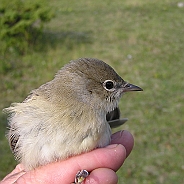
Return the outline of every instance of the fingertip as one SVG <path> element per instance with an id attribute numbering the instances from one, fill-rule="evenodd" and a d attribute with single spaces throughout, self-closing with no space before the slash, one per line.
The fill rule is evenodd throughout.
<path id="1" fill-rule="evenodd" d="M 100 168 L 93 170 L 87 178 L 86 177 L 85 184 L 92 184 L 90 183 L 97 184 L 103 184 L 101 183 L 110 184 L 114 184 L 118 182 L 118 178 L 115 172 L 112 170 L 108 168 Z"/>
<path id="2" fill-rule="evenodd" d="M 111 149 L 111 153 L 108 154 L 112 155 L 110 157 L 109 163 L 110 165 L 109 169 L 110 168 L 116 171 L 121 167 L 124 162 L 126 158 L 126 151 L 125 147 L 121 144 L 112 144 L 108 146 L 107 145 L 106 149 Z"/>
<path id="3" fill-rule="evenodd" d="M 118 132 L 117 132 L 114 134 L 112 136 L 111 144 L 121 144 L 125 147 L 126 151 L 126 157 L 128 157 L 133 148 L 134 144 L 134 139 L 132 135 L 129 131 L 123 130 Z"/>
<path id="4" fill-rule="evenodd" d="M 124 159 L 125 159 L 127 154 L 126 153 L 126 149 L 124 145 L 120 144 L 111 144 L 109 145 L 104 148 L 109 149 L 114 152 L 112 154 L 114 155 L 112 156 L 121 157 Z"/>

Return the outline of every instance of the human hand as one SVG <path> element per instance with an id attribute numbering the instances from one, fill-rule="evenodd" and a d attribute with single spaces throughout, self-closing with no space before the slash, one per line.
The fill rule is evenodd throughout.
<path id="1" fill-rule="evenodd" d="M 104 148 L 99 148 L 94 150 L 90 152 L 75 156 L 63 161 L 60 161 L 43 166 L 27 172 L 24 171 L 24 167 L 20 164 L 17 165 L 16 168 L 1 181 L 0 184 L 31 184 L 56 184 L 60 183 L 65 184 L 69 184 L 73 182 L 76 174 L 79 170 L 85 169 L 90 172 L 90 174 L 83 183 L 86 184 L 92 183 L 97 184 L 101 184 L 105 183 L 112 184 L 116 184 L 118 180 L 116 172 L 121 166 L 127 157 L 130 153 L 133 147 L 134 141 L 132 135 L 127 131 L 119 131 L 112 135 L 112 140 L 110 145 Z"/>

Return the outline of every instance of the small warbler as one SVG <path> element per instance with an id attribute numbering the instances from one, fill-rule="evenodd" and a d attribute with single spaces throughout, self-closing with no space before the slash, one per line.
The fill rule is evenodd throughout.
<path id="1" fill-rule="evenodd" d="M 126 92 L 131 91 L 143 91 L 140 87 L 136 86 L 125 81 L 116 73 L 112 67 L 100 60 L 92 58 L 79 58 L 81 59 L 71 61 L 58 71 L 53 80 L 42 85 L 38 88 L 31 91 L 27 98 L 21 103 L 13 103 L 10 107 L 5 109 L 5 111 L 8 115 L 9 129 L 8 134 L 8 138 L 11 149 L 16 159 L 20 161 L 24 166 L 26 170 L 30 170 L 40 166 L 86 152 L 90 151 L 96 148 L 107 146 L 111 140 L 111 129 L 108 122 L 109 120 L 113 127 L 113 122 L 122 124 L 127 119 L 119 120 L 120 114 L 118 107 L 119 98 Z M 82 174 L 77 174 L 76 183 L 81 183 L 84 178 Z M 83 169 L 82 173 L 85 175 L 87 171 Z M 79 177 L 81 181 L 77 181 Z"/>

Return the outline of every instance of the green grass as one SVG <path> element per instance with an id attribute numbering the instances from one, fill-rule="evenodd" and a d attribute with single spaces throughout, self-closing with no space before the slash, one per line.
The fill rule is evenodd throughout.
<path id="1" fill-rule="evenodd" d="M 52 79 L 56 71 L 69 61 L 81 57 L 93 57 L 101 59 L 113 66 L 116 70 L 125 80 L 138 85 L 145 90 L 140 93 L 130 93 L 123 96 L 120 105 L 123 117 L 128 117 L 130 121 L 121 128 L 129 130 L 134 135 L 135 141 L 135 145 L 134 149 L 122 168 L 118 171 L 119 179 L 119 183 L 135 184 L 176 183 L 184 183 L 184 159 L 183 155 L 184 151 L 184 81 L 184 65 L 183 61 L 184 55 L 184 7 L 179 8 L 175 0 L 152 1 L 134 0 L 130 1 L 126 0 L 122 1 L 80 1 L 61 1 L 57 0 L 50 3 L 56 13 L 56 17 L 52 21 L 46 25 L 43 36 L 38 40 L 36 45 L 23 56 L 18 56 L 14 50 L 7 52 L 11 54 L 4 53 L 0 58 L 1 65 L 6 67 L 1 69 L 0 77 L 1 81 L 0 90 L 0 109 L 9 106 L 11 102 L 21 102 L 27 95 L 29 91 Z M 4 115 L 0 114 L 0 179 L 13 169 L 15 162 L 8 148 L 8 143 L 4 137 L 6 125 L 6 120 Z"/>

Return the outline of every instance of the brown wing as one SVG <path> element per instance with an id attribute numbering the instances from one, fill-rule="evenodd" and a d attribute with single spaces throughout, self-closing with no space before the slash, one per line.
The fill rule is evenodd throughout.
<path id="1" fill-rule="evenodd" d="M 19 160 L 17 159 L 19 159 L 18 154 L 18 147 L 19 149 L 18 143 L 19 139 L 19 135 L 15 133 L 15 129 L 11 128 L 10 128 L 8 136 L 9 143 L 11 150 L 15 157 L 15 159 Z"/>
<path id="2" fill-rule="evenodd" d="M 111 128 L 115 128 L 124 124 L 128 119 L 126 118 L 120 119 L 120 111 L 118 107 L 116 108 L 112 111 L 108 113 L 107 112 L 106 119 L 108 122 Z"/>
<path id="3" fill-rule="evenodd" d="M 108 113 L 107 112 L 106 119 L 108 121 L 115 120 L 120 118 L 120 111 L 118 107 L 116 108 L 112 111 Z"/>

